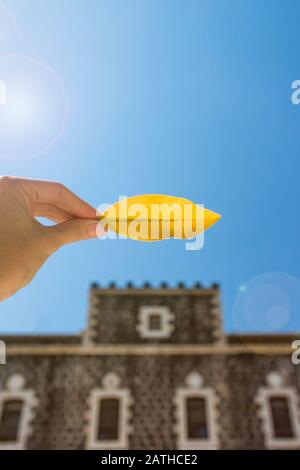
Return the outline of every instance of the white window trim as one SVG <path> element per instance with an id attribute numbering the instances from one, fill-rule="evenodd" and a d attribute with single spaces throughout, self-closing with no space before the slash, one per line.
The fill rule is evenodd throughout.
<path id="1" fill-rule="evenodd" d="M 175 412 L 176 420 L 175 431 L 177 435 L 177 448 L 180 450 L 196 450 L 217 449 L 219 444 L 218 438 L 217 419 L 217 409 L 218 399 L 215 391 L 211 388 L 202 388 L 202 379 L 199 374 L 191 373 L 187 378 L 187 382 L 189 382 L 189 377 L 199 377 L 199 385 L 188 385 L 188 387 L 180 387 L 176 390 L 174 402 L 175 404 Z M 188 438 L 188 421 L 186 403 L 186 399 L 193 397 L 205 398 L 206 403 L 207 419 L 207 423 L 209 438 L 193 439 Z"/>
<path id="2" fill-rule="evenodd" d="M 278 387 L 274 388 L 262 387 L 259 390 L 255 401 L 260 406 L 259 415 L 262 421 L 262 427 L 265 443 L 265 447 L 268 449 L 292 449 L 300 447 L 300 428 L 299 419 L 298 398 L 295 390 L 290 387 Z M 274 432 L 271 408 L 269 399 L 274 397 L 283 397 L 287 399 L 292 427 L 295 436 L 291 438 L 277 438 L 274 436 Z"/>
<path id="3" fill-rule="evenodd" d="M 0 393 L 0 421 L 1 421 L 3 409 L 6 401 L 11 400 L 19 400 L 23 402 L 20 418 L 20 422 L 16 441 L 0 442 L 0 450 L 24 450 L 26 447 L 26 442 L 28 437 L 32 431 L 31 423 L 34 417 L 34 409 L 38 403 L 34 390 L 23 390 L 22 388 L 25 382 L 22 376 L 15 374 L 7 381 L 13 385 L 7 385 L 8 390 L 2 391 Z M 17 386 L 14 386 L 15 382 Z"/>
<path id="4" fill-rule="evenodd" d="M 139 311 L 138 318 L 138 323 L 136 328 L 142 338 L 169 338 L 174 329 L 173 321 L 174 319 L 174 315 L 167 306 L 142 306 Z M 156 330 L 149 329 L 149 320 L 152 315 L 159 315 L 161 319 L 161 328 Z"/>
<path id="5" fill-rule="evenodd" d="M 132 429 L 129 423 L 131 416 L 130 407 L 132 403 L 132 399 L 128 388 L 118 388 L 119 382 L 119 378 L 115 374 L 109 373 L 103 378 L 103 388 L 97 388 L 91 391 L 88 403 L 89 407 L 88 414 L 87 438 L 86 449 L 96 449 L 94 450 L 108 449 L 112 450 L 117 449 L 128 449 L 129 445 L 129 436 L 132 431 Z M 108 398 L 114 398 L 120 400 L 118 431 L 118 438 L 115 440 L 97 440 L 97 434 L 99 421 L 100 401 Z"/>

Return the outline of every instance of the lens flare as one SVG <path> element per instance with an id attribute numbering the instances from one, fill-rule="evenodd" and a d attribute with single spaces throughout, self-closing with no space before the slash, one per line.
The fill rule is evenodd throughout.
<path id="1" fill-rule="evenodd" d="M 234 302 L 232 316 L 234 333 L 239 334 L 244 343 L 247 341 L 247 335 L 243 337 L 243 332 L 246 333 L 260 334 L 265 332 L 277 334 L 300 330 L 300 318 L 298 313 L 300 306 L 300 280 L 286 273 L 276 272 L 270 272 L 261 274 L 251 279 L 247 282 L 239 289 Z M 252 346 L 250 341 L 247 345 L 251 350 Z"/>
<path id="2" fill-rule="evenodd" d="M 7 8 L 0 4 L 0 48 L 5 48 L 10 47 L 14 44 L 19 42 L 23 40 L 23 33 L 19 25 L 14 16 Z"/>
<path id="3" fill-rule="evenodd" d="M 63 82 L 59 77 L 48 65 L 31 58 L 22 56 L 0 57 L 0 158 L 15 159 L 23 159 L 36 157 L 48 151 L 62 137 L 66 124 L 69 112 L 69 100 Z"/>

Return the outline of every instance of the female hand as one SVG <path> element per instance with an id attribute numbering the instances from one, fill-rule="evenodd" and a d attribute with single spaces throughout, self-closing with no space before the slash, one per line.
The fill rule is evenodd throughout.
<path id="1" fill-rule="evenodd" d="M 64 244 L 100 236 L 105 231 L 96 222 L 96 210 L 78 197 L 60 183 L 4 176 L 0 178 L 0 301 L 5 299 L 30 282 L 36 273 L 51 254 Z M 53 221 L 57 225 L 45 226 L 36 220 L 36 216 L 45 217 Z"/>

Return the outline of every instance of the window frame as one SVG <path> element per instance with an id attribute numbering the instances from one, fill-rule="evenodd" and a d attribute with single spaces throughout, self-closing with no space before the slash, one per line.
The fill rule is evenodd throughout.
<path id="1" fill-rule="evenodd" d="M 260 408 L 259 413 L 262 423 L 262 428 L 264 436 L 265 446 L 268 449 L 292 449 L 299 448 L 300 444 L 300 426 L 299 421 L 298 398 L 295 390 L 290 387 L 280 387 L 272 388 L 262 387 L 259 391 L 256 401 Z M 273 424 L 273 419 L 270 398 L 286 398 L 288 406 L 292 429 L 294 436 L 290 438 L 275 437 L 275 430 Z"/>
<path id="2" fill-rule="evenodd" d="M 173 322 L 174 318 L 174 314 L 170 310 L 169 306 L 159 306 L 155 305 L 151 306 L 141 306 L 139 310 L 138 318 L 138 322 L 136 328 L 142 338 L 157 339 L 170 337 L 174 329 L 174 325 Z M 161 323 L 161 328 L 157 329 L 150 329 L 150 319 L 152 315 L 156 315 L 160 317 Z"/>
<path id="3" fill-rule="evenodd" d="M 174 401 L 175 407 L 175 413 L 176 423 L 174 427 L 175 432 L 177 435 L 177 448 L 180 450 L 213 450 L 217 449 L 219 445 L 218 432 L 217 412 L 218 398 L 214 389 L 210 387 L 202 387 L 202 377 L 196 373 L 191 373 L 186 377 L 187 387 L 180 387 L 176 389 Z M 188 398 L 201 398 L 205 400 L 206 408 L 206 419 L 208 438 L 188 438 L 188 424 L 187 401 Z M 193 380 L 197 380 L 195 384 L 193 384 Z"/>
<path id="4" fill-rule="evenodd" d="M 19 425 L 17 433 L 17 440 L 13 441 L 0 441 L 0 450 L 25 450 L 26 440 L 30 430 L 30 426 L 29 425 L 32 418 L 32 412 L 31 414 L 32 405 L 35 400 L 33 391 L 29 390 L 22 390 L 18 391 L 0 391 L 0 425 L 2 417 L 3 406 L 6 401 L 14 400 L 18 400 L 23 402 L 20 418 Z"/>
<path id="5" fill-rule="evenodd" d="M 133 402 L 129 389 L 125 388 L 119 388 L 119 377 L 113 373 L 108 373 L 102 380 L 103 386 L 100 388 L 96 388 L 91 391 L 88 401 L 88 411 L 87 416 L 88 422 L 86 430 L 87 436 L 86 449 L 103 450 L 107 449 L 114 450 L 119 449 L 124 450 L 129 448 L 129 436 L 132 431 L 132 428 L 129 423 L 131 415 L 130 407 Z M 120 401 L 119 406 L 118 439 L 108 440 L 98 440 L 97 436 L 99 427 L 100 409 L 100 405 L 101 399 L 108 399 L 117 399 Z"/>

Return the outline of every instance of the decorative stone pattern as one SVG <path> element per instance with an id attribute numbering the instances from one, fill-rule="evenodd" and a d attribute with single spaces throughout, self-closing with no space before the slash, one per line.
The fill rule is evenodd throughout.
<path id="1" fill-rule="evenodd" d="M 197 289 L 198 293 L 183 288 L 174 290 L 163 288 L 151 294 L 151 287 L 138 292 L 133 289 L 120 290 L 116 288 L 102 294 L 99 288 L 92 288 L 88 329 L 80 336 L 76 336 L 68 342 L 68 337 L 62 337 L 62 346 L 78 344 L 81 353 L 66 353 L 9 353 L 10 347 L 34 344 L 38 344 L 37 337 L 26 337 L 23 344 L 18 338 L 4 338 L 8 346 L 7 364 L 0 367 L 0 392 L 7 390 L 7 380 L 14 374 L 21 374 L 26 380 L 26 389 L 33 390 L 37 401 L 31 423 L 31 432 L 23 446 L 29 449 L 87 449 L 88 428 L 91 418 L 88 400 L 93 390 L 108 387 L 116 387 L 129 392 L 131 400 L 129 420 L 128 447 L 132 449 L 178 449 L 178 438 L 174 400 L 177 392 L 181 387 L 192 386 L 213 390 L 215 399 L 215 415 L 217 434 L 217 447 L 225 449 L 262 449 L 266 446 L 259 405 L 255 399 L 261 387 L 266 387 L 266 378 L 270 372 L 279 374 L 285 387 L 292 389 L 296 397 L 299 415 L 300 377 L 300 366 L 292 365 L 290 354 L 270 354 L 256 353 L 250 348 L 242 353 L 234 352 L 239 341 L 223 334 L 220 327 L 218 289 Z M 173 323 L 174 329 L 169 338 L 153 339 L 141 338 L 136 329 L 136 325 L 139 308 L 144 305 L 166 305 L 174 315 Z M 101 345 L 156 345 L 156 354 L 141 353 L 135 354 L 89 353 Z M 165 354 L 162 348 L 168 344 L 177 345 L 209 345 L 212 353 L 195 354 L 191 353 Z M 59 336 L 40 341 L 40 348 L 59 345 Z M 228 350 L 226 354 L 213 352 L 224 343 Z M 264 335 L 262 342 L 267 345 L 268 338 Z M 286 343 L 289 347 L 291 343 L 286 337 Z M 212 312 L 212 298 L 214 306 L 216 310 Z M 276 382 L 276 375 L 270 378 Z M 117 377 L 119 383 L 113 381 Z"/>
<path id="2" fill-rule="evenodd" d="M 144 289 L 133 289 L 121 290 L 92 288 L 90 299 L 89 320 L 85 336 L 87 344 L 116 344 L 121 343 L 126 344 L 165 343 L 169 344 L 212 343 L 218 341 L 224 337 L 221 327 L 220 314 L 219 289 L 215 286 L 210 289 L 162 289 L 158 290 Z M 172 313 L 172 321 L 174 328 L 170 337 L 154 338 L 142 338 L 136 327 L 139 323 L 140 310 L 144 307 L 152 307 L 167 307 Z"/>

